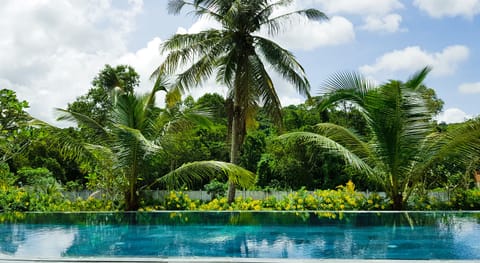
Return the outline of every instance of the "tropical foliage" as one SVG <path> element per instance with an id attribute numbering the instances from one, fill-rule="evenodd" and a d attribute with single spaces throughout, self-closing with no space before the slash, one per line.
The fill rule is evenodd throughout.
<path id="1" fill-rule="evenodd" d="M 108 161 L 113 165 L 111 173 L 115 173 L 117 178 L 122 178 L 125 200 L 126 210 L 137 210 L 139 206 L 139 191 L 142 186 L 137 185 L 146 176 L 145 172 L 152 169 L 147 161 L 149 156 L 156 154 L 168 154 L 168 149 L 175 144 L 175 135 L 194 124 L 208 126 L 208 119 L 199 112 L 188 109 L 170 108 L 162 109 L 155 107 L 155 96 L 158 91 L 167 89 L 164 85 L 156 85 L 151 92 L 143 95 L 137 95 L 132 92 L 119 89 L 114 92 L 112 110 L 107 116 L 108 126 L 103 126 L 91 118 L 80 113 L 59 109 L 60 115 L 59 120 L 67 120 L 76 122 L 95 131 L 95 141 L 69 141 L 64 139 L 60 143 L 65 150 L 69 152 L 72 157 L 88 163 L 104 163 Z M 192 181 L 201 180 L 223 174 L 231 181 L 246 186 L 253 183 L 253 174 L 239 167 L 226 163 L 210 161 L 185 164 L 178 168 L 174 166 L 169 173 L 157 179 L 155 183 L 163 183 L 171 187 L 186 185 L 191 185 Z"/>
<path id="2" fill-rule="evenodd" d="M 426 68 L 413 75 L 407 82 L 395 81 L 390 81 L 379 86 L 374 85 L 365 78 L 355 73 L 339 73 L 325 83 L 327 91 L 321 101 L 320 109 L 324 109 L 339 102 L 346 101 L 357 107 L 364 118 L 370 133 L 369 140 L 342 126 L 328 123 L 321 123 L 316 126 L 317 132 L 296 132 L 283 135 L 279 138 L 288 141 L 300 141 L 306 146 L 316 145 L 343 157 L 345 161 L 362 171 L 366 171 L 369 177 L 380 183 L 388 197 L 393 201 L 393 208 L 398 210 L 406 208 L 407 201 L 432 165 L 439 160 L 447 156 L 459 157 L 459 152 L 462 157 L 457 159 L 458 162 L 467 161 L 467 156 L 478 156 L 480 148 L 478 143 L 479 137 L 478 131 L 474 130 L 475 125 L 468 126 L 450 133 L 434 133 L 432 127 L 432 118 L 435 114 L 427 106 L 426 101 L 420 92 L 423 87 L 422 83 L 430 70 Z"/>
<path id="3" fill-rule="evenodd" d="M 340 72 L 324 82 L 322 95 L 310 97 L 310 85 L 302 67 L 293 54 L 266 37 L 273 37 L 285 30 L 286 23 L 328 19 L 323 13 L 315 9 L 307 9 L 284 13 L 293 0 L 168 0 L 169 12 L 176 14 L 189 8 L 196 16 L 214 21 L 215 27 L 191 34 L 175 34 L 160 46 L 167 59 L 151 74 L 154 81 L 151 91 L 145 94 L 136 93 L 140 77 L 130 65 L 106 66 L 93 78 L 89 91 L 67 105 L 67 109 L 57 109 L 60 120 L 77 126 L 60 128 L 32 118 L 27 111 L 29 105 L 9 89 L 0 89 L 0 211 L 45 211 L 187 209 L 196 210 L 319 210 L 322 214 L 333 215 L 325 210 L 441 209 L 478 209 L 480 200 L 474 176 L 480 169 L 480 118 L 455 124 L 437 123 L 434 118 L 442 111 L 443 101 L 435 95 L 435 90 L 423 84 L 430 68 L 423 69 L 404 82 L 395 79 L 378 85 L 356 73 Z M 304 103 L 282 108 L 270 73 L 276 73 L 307 99 Z M 198 99 L 182 94 L 212 79 L 227 89 L 226 97 L 216 94 L 205 94 Z M 261 200 L 234 197 L 238 186 L 248 190 L 261 190 L 268 194 L 278 190 L 290 191 L 286 196 Z M 193 200 L 178 189 L 205 190 L 213 198 L 208 202 Z M 164 200 L 153 200 L 146 190 L 162 190 L 170 192 Z M 89 198 L 77 199 L 75 192 L 89 190 Z M 157 95 L 165 92 L 165 102 L 156 102 Z"/>
<path id="4" fill-rule="evenodd" d="M 271 78 L 267 70 L 267 65 L 269 65 L 296 88 L 298 92 L 304 95 L 309 95 L 310 86 L 302 67 L 292 54 L 274 42 L 257 34 L 264 28 L 272 36 L 278 34 L 283 24 L 296 16 L 319 20 L 328 19 L 323 13 L 315 9 L 300 10 L 276 16 L 274 12 L 277 8 L 289 5 L 292 1 L 270 1 L 266 0 L 248 1 L 232 1 L 198 0 L 189 1 L 177 0 L 169 0 L 169 11 L 177 15 L 186 6 L 192 7 L 196 15 L 212 19 L 220 25 L 220 29 L 209 29 L 193 34 L 176 34 L 162 44 L 163 53 L 168 53 L 164 63 L 154 72 L 152 76 L 158 76 L 165 73 L 176 73 L 179 68 L 189 64 L 188 68 L 178 75 L 176 87 L 181 91 L 197 86 L 216 73 L 216 80 L 228 88 L 227 105 L 227 112 L 229 117 L 230 158 L 230 163 L 240 164 L 240 151 L 246 135 L 248 126 L 253 123 L 255 114 L 261 103 L 263 108 L 277 123 L 281 123 L 281 105 Z M 233 202 L 235 191 L 235 185 L 229 184 L 229 202 Z"/>

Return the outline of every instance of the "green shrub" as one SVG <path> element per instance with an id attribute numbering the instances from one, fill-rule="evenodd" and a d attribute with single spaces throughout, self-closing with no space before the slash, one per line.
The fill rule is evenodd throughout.
<path id="1" fill-rule="evenodd" d="M 470 189 L 466 190 L 459 190 L 455 191 L 451 197 L 449 202 L 446 207 L 455 210 L 480 210 L 480 190 L 478 189 Z"/>
<path id="2" fill-rule="evenodd" d="M 180 192 L 170 191 L 168 195 L 165 198 L 165 203 L 164 205 L 165 209 L 170 210 L 194 210 L 197 208 L 197 204 L 189 198 L 189 196 L 181 191 Z"/>
<path id="3" fill-rule="evenodd" d="M 9 187 L 0 191 L 0 212 L 8 212 L 17 211 L 21 212 L 30 211 L 31 204 L 30 197 L 29 193 L 22 188 L 14 187 Z"/>
<path id="4" fill-rule="evenodd" d="M 211 195 L 211 199 L 214 199 L 220 197 L 224 197 L 226 193 L 228 187 L 229 186 L 225 183 L 220 182 L 215 179 L 214 179 L 209 183 L 204 186 L 204 187 L 207 192 L 207 193 Z"/>
<path id="5" fill-rule="evenodd" d="M 7 188 L 13 186 L 17 179 L 17 178 L 14 174 L 10 172 L 10 169 L 8 164 L 4 162 L 0 162 L 0 191 L 6 191 Z"/>
<path id="6" fill-rule="evenodd" d="M 390 209 L 392 204 L 392 202 L 390 201 L 385 197 L 380 196 L 378 193 L 371 193 L 366 199 L 363 204 L 361 208 L 361 210 L 366 210 L 373 211 Z"/>

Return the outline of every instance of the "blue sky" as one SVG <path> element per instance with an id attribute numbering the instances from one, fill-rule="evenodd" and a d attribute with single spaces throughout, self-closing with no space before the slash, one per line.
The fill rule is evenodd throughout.
<path id="1" fill-rule="evenodd" d="M 357 71 L 379 82 L 394 79 L 404 80 L 416 71 L 427 65 L 433 68 L 425 83 L 445 102 L 444 111 L 438 118 L 442 121 L 458 122 L 480 114 L 480 107 L 476 105 L 480 98 L 480 76 L 478 72 L 480 61 L 480 50 L 478 42 L 480 38 L 480 0 L 297 0 L 291 5 L 291 9 L 314 7 L 326 13 L 331 19 L 321 23 L 317 22 L 297 21 L 273 39 L 293 52 L 305 69 L 312 85 L 312 94 L 319 94 L 322 82 L 337 71 Z M 150 0 L 41 1 L 27 0 L 22 1 L 6 0 L 0 10 L 0 29 L 3 35 L 0 41 L 0 87 L 15 90 L 20 98 L 30 101 L 32 115 L 54 123 L 53 107 L 62 108 L 89 89 L 91 80 L 105 64 L 131 64 L 143 78 L 139 92 L 150 90 L 152 84 L 147 77 L 162 61 L 165 55 L 159 54 L 158 47 L 163 40 L 178 32 L 196 32 L 216 25 L 211 21 L 199 20 L 185 12 L 176 16 L 168 14 L 166 10 L 167 0 L 158 1 Z M 302 103 L 304 99 L 279 77 L 274 75 L 274 79 L 282 104 Z M 190 92 L 196 97 L 206 92 L 225 93 L 225 89 L 212 81 Z"/>

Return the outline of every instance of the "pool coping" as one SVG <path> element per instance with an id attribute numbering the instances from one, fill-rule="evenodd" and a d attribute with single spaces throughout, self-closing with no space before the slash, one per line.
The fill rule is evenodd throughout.
<path id="1" fill-rule="evenodd" d="M 268 258 L 243 258 L 221 257 L 173 257 L 165 258 L 143 257 L 89 257 L 47 258 L 27 258 L 5 257 L 0 257 L 0 263 L 26 263 L 30 262 L 43 263 L 62 263 L 81 262 L 88 263 L 92 262 L 117 263 L 133 262 L 144 263 L 150 263 L 154 262 L 165 263 L 210 263 L 231 263 L 235 262 L 242 263 L 289 263 L 293 262 L 306 263 L 325 263 L 329 262 L 336 263 L 348 263 L 352 262 L 369 263 L 403 263 L 407 262 L 442 263 L 465 263 L 480 262 L 480 259 L 466 260 L 444 260 L 440 259 L 424 260 L 407 260 L 385 259 L 290 259 Z"/>

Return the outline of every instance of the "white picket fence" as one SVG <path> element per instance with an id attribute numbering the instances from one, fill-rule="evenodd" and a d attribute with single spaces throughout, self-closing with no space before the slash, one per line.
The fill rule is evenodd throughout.
<path id="1" fill-rule="evenodd" d="M 237 197 L 240 196 L 244 198 L 250 197 L 255 200 L 264 200 L 272 196 L 276 198 L 277 200 L 282 199 L 294 191 L 263 191 L 237 190 L 236 195 Z M 142 196 L 148 199 L 153 200 L 163 201 L 170 191 L 166 190 L 147 190 L 142 192 Z M 64 196 L 72 200 L 79 198 L 85 199 L 91 196 L 96 198 L 102 194 L 98 192 L 86 191 L 80 191 L 78 192 L 63 192 Z M 182 191 L 186 194 L 193 200 L 198 200 L 207 201 L 211 200 L 211 195 L 204 191 L 200 190 L 198 191 Z M 449 201 L 449 193 L 445 191 L 446 192 L 430 192 L 429 195 L 435 198 L 440 201 Z M 360 192 L 368 198 L 373 192 Z M 385 192 L 376 192 L 381 196 L 385 197 Z"/>

